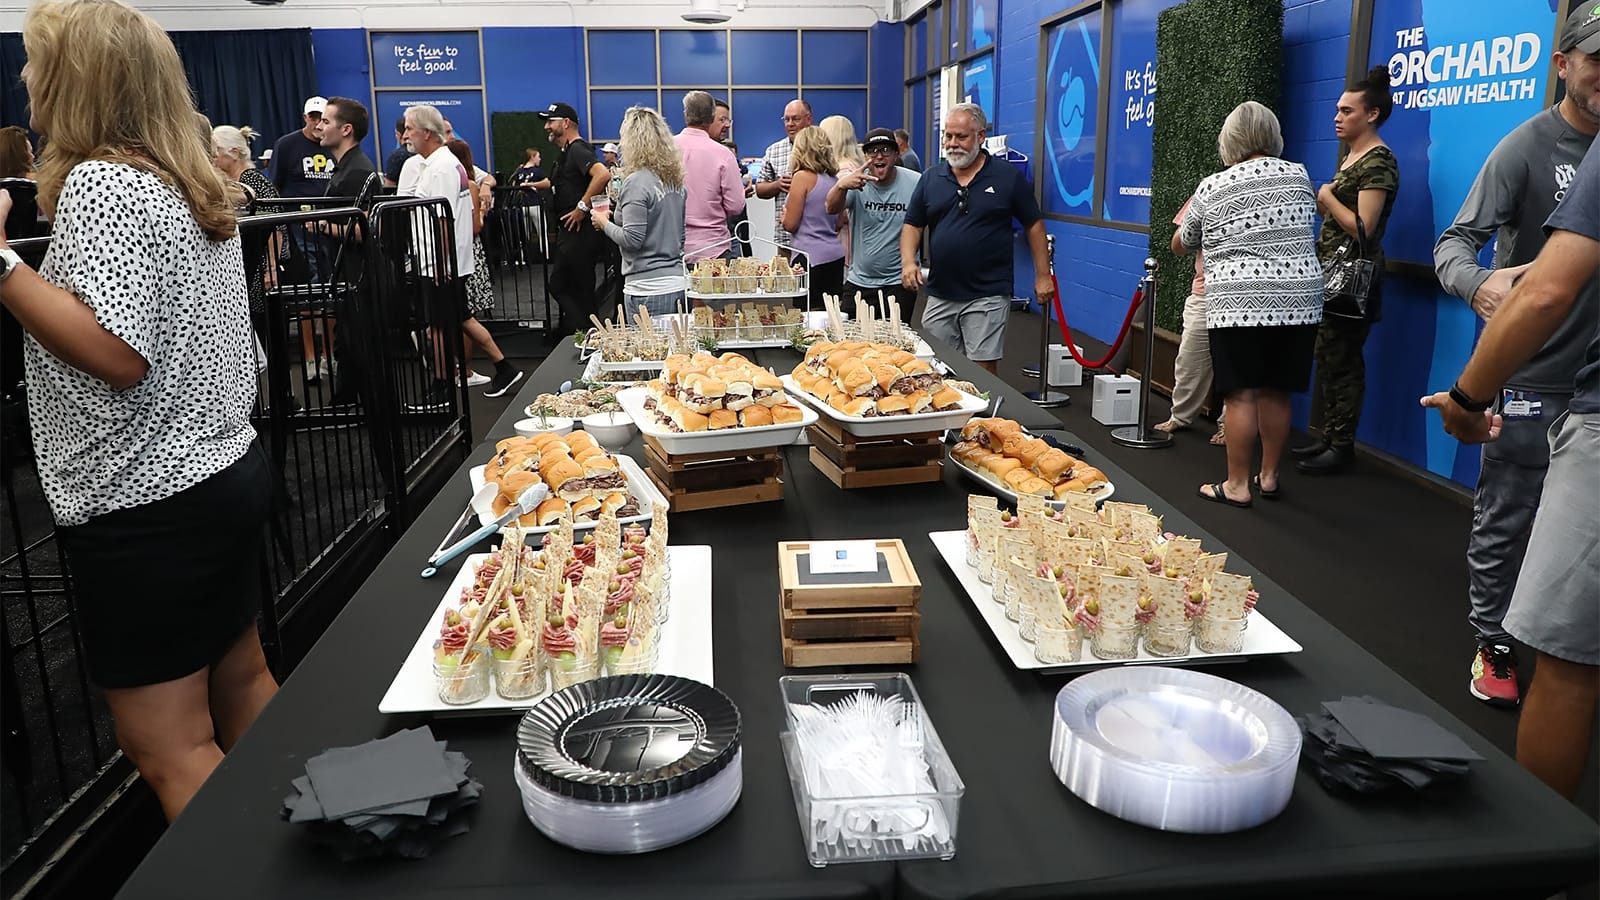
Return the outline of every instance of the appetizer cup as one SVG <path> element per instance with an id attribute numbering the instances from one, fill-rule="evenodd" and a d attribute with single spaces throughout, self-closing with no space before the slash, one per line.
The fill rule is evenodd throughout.
<path id="1" fill-rule="evenodd" d="M 1102 620 L 1090 637 L 1090 651 L 1097 658 L 1105 660 L 1131 659 L 1137 655 L 1140 636 L 1140 628 L 1139 624 L 1127 625 L 1113 625 Z"/>
<path id="2" fill-rule="evenodd" d="M 447 658 L 442 660 L 435 657 L 434 672 L 438 695 L 441 702 L 452 705 L 461 705 L 475 703 L 487 697 L 490 689 L 490 666 L 488 654 L 475 649 L 468 652 L 465 659 L 460 662 Z"/>
<path id="3" fill-rule="evenodd" d="M 1054 621 L 1038 620 L 1035 626 L 1035 637 L 1034 656 L 1039 662 L 1049 664 L 1062 664 L 1080 661 L 1082 645 L 1082 629 L 1075 624 L 1064 625 L 1058 616 Z"/>

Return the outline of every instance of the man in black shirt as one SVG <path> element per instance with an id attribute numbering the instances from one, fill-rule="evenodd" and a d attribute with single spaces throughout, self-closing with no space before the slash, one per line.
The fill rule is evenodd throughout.
<path id="1" fill-rule="evenodd" d="M 274 146 L 270 166 L 270 179 L 283 198 L 309 198 L 325 196 L 334 168 L 334 160 L 321 145 L 317 133 L 327 102 L 322 96 L 308 98 L 304 106 L 304 127 L 280 137 Z M 326 259 L 320 241 L 311 238 L 302 226 L 290 226 L 289 235 L 297 251 L 298 262 L 304 267 L 295 266 L 296 274 L 289 280 L 313 283 L 323 280 Z"/>
<path id="2" fill-rule="evenodd" d="M 559 337 L 583 328 L 589 317 L 597 312 L 595 270 L 602 249 L 597 242 L 602 234 L 588 225 L 589 199 L 605 192 L 611 176 L 605 165 L 599 161 L 591 145 L 580 137 L 578 114 L 571 105 L 557 102 L 538 114 L 544 119 L 547 136 L 563 151 L 551 174 L 555 211 L 560 216 L 550 288 L 556 295 L 562 319 L 552 334 Z"/>
<path id="3" fill-rule="evenodd" d="M 359 145 L 369 130 L 369 116 L 365 107 L 353 99 L 337 97 L 328 100 L 317 131 L 322 147 L 337 160 L 336 169 L 328 184 L 328 197 L 352 197 L 352 204 L 365 211 L 371 207 L 380 186 L 380 175 Z M 324 255 L 337 265 L 339 286 L 335 288 L 334 305 L 339 317 L 349 322 L 351 314 L 350 294 L 361 281 L 365 260 L 364 253 L 355 236 L 345 234 L 339 225 L 319 221 L 316 229 L 325 236 Z M 355 402 L 362 369 L 355 343 L 349 340 L 347 330 L 334 328 L 334 319 L 326 320 L 325 327 L 332 335 L 337 368 L 332 403 L 340 405 Z"/>

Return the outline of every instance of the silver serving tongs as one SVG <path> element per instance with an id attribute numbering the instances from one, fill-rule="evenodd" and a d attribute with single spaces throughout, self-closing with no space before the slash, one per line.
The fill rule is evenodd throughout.
<path id="1" fill-rule="evenodd" d="M 532 512 L 548 495 L 549 489 L 544 483 L 538 483 L 527 488 L 510 508 L 493 522 L 479 529 L 457 543 L 434 554 L 428 561 L 427 566 L 421 573 L 422 578 L 432 577 L 440 567 L 515 519 Z"/>

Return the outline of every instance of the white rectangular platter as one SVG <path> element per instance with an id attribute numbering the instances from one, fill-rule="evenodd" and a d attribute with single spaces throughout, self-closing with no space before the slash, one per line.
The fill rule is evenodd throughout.
<path id="1" fill-rule="evenodd" d="M 1005 618 L 1003 605 L 994 601 L 991 587 L 979 581 L 976 570 L 966 564 L 965 531 L 929 532 L 929 538 L 960 583 L 1014 666 L 1019 669 L 1058 672 L 1093 669 L 1122 665 L 1151 664 L 1159 665 L 1196 664 L 1237 661 L 1248 657 L 1299 653 L 1304 649 L 1258 610 L 1252 612 L 1245 632 L 1242 651 L 1236 654 L 1214 654 L 1197 651 L 1182 657 L 1157 657 L 1146 654 L 1141 643 L 1137 658 L 1125 660 L 1103 660 L 1093 656 L 1085 638 L 1081 660 L 1072 664 L 1042 663 L 1035 658 L 1033 645 L 1021 638 L 1017 624 Z"/>
<path id="2" fill-rule="evenodd" d="M 666 504 L 666 500 L 634 460 L 625 454 L 613 454 L 624 477 L 629 494 L 638 502 L 640 513 L 634 516 L 619 518 L 619 523 L 649 522 L 652 517 L 654 503 Z M 474 496 L 485 483 L 485 466 L 479 465 L 469 470 L 469 478 Z M 481 526 L 487 526 L 498 518 L 491 508 L 475 509 Z M 542 535 L 557 526 L 525 526 L 524 531 L 531 534 Z M 594 520 L 574 521 L 574 530 L 581 531 L 591 529 L 597 524 Z"/>
<path id="3" fill-rule="evenodd" d="M 947 451 L 947 460 L 959 473 L 990 491 L 998 494 L 1015 505 L 1017 498 L 1016 493 L 1003 484 L 989 478 L 957 459 Z M 1089 493 L 1098 502 L 1108 499 L 1116 492 L 1114 483 L 1107 481 L 1100 489 Z M 1053 509 L 1060 509 L 1065 506 L 1065 501 L 1050 499 L 1045 502 Z"/>
<path id="4" fill-rule="evenodd" d="M 665 361 L 642 361 L 619 363 L 608 363 L 603 361 L 599 353 L 593 353 L 589 357 L 582 377 L 584 381 L 609 383 L 637 381 L 646 381 L 660 376 Z"/>
<path id="5" fill-rule="evenodd" d="M 668 546 L 671 569 L 669 621 L 661 627 L 657 673 L 681 676 L 713 685 L 711 558 L 711 546 Z M 445 609 L 454 605 L 462 589 L 470 585 L 476 567 L 489 554 L 471 554 L 423 625 L 418 638 L 378 706 L 383 714 L 424 713 L 443 715 L 489 715 L 509 713 L 529 708 L 549 694 L 518 700 L 504 700 L 491 689 L 490 696 L 473 704 L 453 705 L 439 701 L 433 671 L 433 647 Z"/>
<path id="6" fill-rule="evenodd" d="M 791 445 L 805 427 L 817 422 L 817 413 L 805 403 L 797 404 L 802 414 L 801 422 L 769 426 L 745 427 L 690 433 L 672 432 L 658 423 L 653 412 L 645 410 L 643 405 L 648 396 L 647 388 L 637 387 L 618 391 L 617 400 L 645 436 L 655 439 L 667 454 L 685 454 L 744 451 Z"/>
<path id="7" fill-rule="evenodd" d="M 803 390 L 794 380 L 792 375 L 784 374 L 781 379 L 788 393 L 838 423 L 847 431 L 859 437 L 878 437 L 929 432 L 962 427 L 971 417 L 989 407 L 987 400 L 959 391 L 961 402 L 957 409 L 949 411 L 879 417 L 861 417 L 844 415 L 831 407 L 824 401 Z"/>

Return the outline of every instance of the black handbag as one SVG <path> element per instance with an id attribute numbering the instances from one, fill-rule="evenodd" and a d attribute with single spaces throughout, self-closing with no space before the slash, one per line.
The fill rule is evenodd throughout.
<path id="1" fill-rule="evenodd" d="M 1357 234 L 1347 239 L 1324 266 L 1324 315 L 1365 321 L 1368 317 L 1368 303 L 1376 276 L 1376 262 L 1366 258 L 1366 232 L 1358 212 L 1356 218 Z"/>

